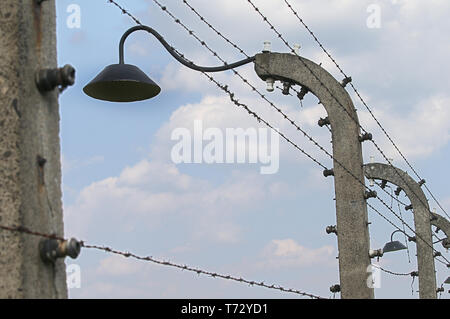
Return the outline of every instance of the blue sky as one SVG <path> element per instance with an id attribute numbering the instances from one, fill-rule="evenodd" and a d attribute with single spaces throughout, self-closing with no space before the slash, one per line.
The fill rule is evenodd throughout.
<path id="1" fill-rule="evenodd" d="M 297 289 L 329 297 L 329 286 L 338 283 L 337 243 L 335 235 L 326 235 L 325 226 L 336 224 L 333 180 L 323 178 L 321 169 L 286 142 L 280 139 L 280 167 L 276 174 L 260 175 L 260 164 L 175 164 L 170 157 L 172 147 L 171 132 L 179 127 L 192 129 L 195 120 L 202 120 L 204 126 L 221 129 L 265 127 L 232 104 L 226 96 L 199 73 L 188 69 L 174 60 L 155 39 L 144 32 L 136 32 L 126 41 L 125 62 L 138 66 L 161 86 L 162 92 L 153 100 L 122 104 L 94 100 L 83 93 L 82 88 L 107 65 L 118 63 L 118 43 L 123 33 L 135 23 L 107 1 L 57 0 L 58 63 L 62 65 L 69 63 L 77 69 L 76 84 L 60 95 L 65 233 L 94 244 L 102 244 L 204 269 Z M 450 151 L 449 82 L 444 79 L 450 73 L 448 36 L 450 4 L 446 1 L 307 0 L 291 2 L 353 81 L 380 121 L 446 209 L 450 206 L 447 174 L 443 174 Z M 85 249 L 77 260 L 66 260 L 81 266 L 82 287 L 68 290 L 71 298 L 285 298 L 297 296 L 179 271 L 175 269 L 135 261 Z M 271 41 L 273 51 L 288 52 L 287 48 L 261 20 L 245 0 L 221 1 L 192 0 L 191 4 L 217 28 L 251 55 L 261 51 L 265 40 Z M 159 31 L 168 42 L 198 64 L 212 66 L 221 64 L 151 0 L 118 1 L 143 23 Z M 318 63 L 340 80 L 341 76 L 282 1 L 254 1 L 291 43 L 301 43 L 300 54 Z M 229 85 L 239 98 L 329 167 L 332 162 L 287 124 L 280 116 L 229 71 L 213 75 L 220 81 Z M 329 132 L 315 123 L 327 114 L 315 97 L 308 94 L 301 108 L 296 98 L 284 96 L 278 90 L 266 95 L 331 151 Z M 229 63 L 244 57 L 203 25 L 180 0 L 161 2 Z M 418 298 L 416 280 L 411 294 L 411 277 L 395 277 L 382 273 L 381 287 L 375 290 L 376 298 Z M 362 124 L 397 166 L 411 173 L 355 96 L 349 90 Z M 414 245 L 409 245 L 409 259 L 406 251 L 388 254 L 379 260 L 382 266 L 401 273 L 417 270 Z M 380 248 L 389 240 L 393 227 L 369 210 L 371 248 Z M 76 3 L 81 10 L 81 28 L 69 28 L 67 7 Z M 237 69 L 262 92 L 266 85 L 256 75 L 251 64 Z M 372 3 L 380 7 L 380 28 L 369 28 L 366 22 L 371 13 L 366 10 Z M 383 157 L 368 143 L 364 143 L 364 160 L 383 161 Z M 437 281 L 441 284 L 449 275 L 446 266 L 436 263 Z M 371 200 L 384 214 L 401 227 L 401 223 L 386 209 Z M 412 213 L 402 211 L 405 221 L 413 225 Z M 440 245 L 435 245 L 446 257 L 450 256 Z M 438 206 L 430 200 L 430 208 Z"/>

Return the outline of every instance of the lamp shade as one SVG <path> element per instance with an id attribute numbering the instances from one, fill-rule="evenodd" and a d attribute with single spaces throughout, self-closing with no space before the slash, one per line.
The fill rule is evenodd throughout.
<path id="1" fill-rule="evenodd" d="M 114 102 L 127 102 L 140 101 L 154 97 L 160 93 L 161 88 L 136 66 L 128 64 L 114 64 L 108 66 L 89 83 L 84 87 L 83 91 L 92 98 Z"/>
<path id="2" fill-rule="evenodd" d="M 383 252 L 390 252 L 406 249 L 408 248 L 400 242 L 398 241 L 393 241 L 386 243 L 383 249 Z"/>

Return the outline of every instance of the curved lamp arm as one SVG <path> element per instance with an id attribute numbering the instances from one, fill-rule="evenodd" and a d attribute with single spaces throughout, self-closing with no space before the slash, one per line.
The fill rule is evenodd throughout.
<path id="1" fill-rule="evenodd" d="M 404 234 L 408 237 L 408 235 L 403 231 L 399 229 L 395 230 L 391 235 L 391 243 L 393 240 L 393 235 L 398 232 L 400 232 Z"/>
<path id="2" fill-rule="evenodd" d="M 136 26 L 129 29 L 124 33 L 120 41 L 119 48 L 119 64 L 124 64 L 124 44 L 127 37 L 132 33 L 139 30 L 143 30 L 148 32 L 157 38 L 169 53 L 177 60 L 184 65 L 188 67 L 197 71 L 204 72 L 216 72 L 223 71 L 238 67 L 245 64 L 252 62 L 256 59 L 254 56 L 231 64 L 227 64 L 223 66 L 217 67 L 204 67 L 196 65 L 192 62 L 187 60 L 178 54 L 164 39 L 159 33 L 150 27 L 142 25 Z"/>

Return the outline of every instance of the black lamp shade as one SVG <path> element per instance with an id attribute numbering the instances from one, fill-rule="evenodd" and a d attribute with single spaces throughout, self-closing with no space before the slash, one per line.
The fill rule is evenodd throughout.
<path id="1" fill-rule="evenodd" d="M 136 66 L 128 64 L 114 64 L 108 66 L 89 83 L 84 87 L 83 91 L 88 95 L 94 98 L 107 101 L 116 102 L 127 102 L 140 101 L 154 97 L 160 93 L 161 88 Z"/>
<path id="2" fill-rule="evenodd" d="M 398 241 L 392 241 L 387 243 L 386 243 L 383 249 L 383 252 L 391 252 L 406 249 L 407 247 L 400 242 Z"/>

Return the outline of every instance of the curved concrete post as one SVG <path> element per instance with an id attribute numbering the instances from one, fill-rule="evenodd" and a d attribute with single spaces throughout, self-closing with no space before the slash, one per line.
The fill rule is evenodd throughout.
<path id="1" fill-rule="evenodd" d="M 432 215 L 431 225 L 432 225 L 438 228 L 444 232 L 446 236 L 446 238 L 441 242 L 443 247 L 449 250 L 450 246 L 450 222 L 445 218 L 435 213 L 431 213 Z"/>
<path id="2" fill-rule="evenodd" d="M 431 219 L 430 211 L 426 197 L 418 183 L 405 172 L 388 164 L 374 163 L 364 165 L 364 172 L 367 178 L 372 179 L 378 179 L 387 181 L 400 187 L 406 194 L 410 200 L 413 208 L 415 229 L 416 234 L 417 256 L 419 276 L 419 297 L 431 299 L 436 297 L 436 281 L 434 260 L 430 218 Z"/>
<path id="3" fill-rule="evenodd" d="M 339 269 L 342 298 L 374 298 L 373 288 L 368 288 L 367 281 L 369 274 L 367 270 L 371 263 L 369 253 L 370 248 L 368 227 L 367 208 L 364 197 L 365 193 L 362 154 L 361 145 L 359 141 L 359 128 L 357 115 L 350 97 L 347 92 L 337 80 L 323 68 L 309 60 L 292 54 L 278 53 L 264 53 L 256 55 L 255 66 L 256 73 L 264 80 L 271 78 L 301 85 L 317 96 L 327 111 L 332 131 L 334 166 L 334 173 L 339 256 Z M 354 175 L 348 173 L 335 161 L 337 160 Z M 355 119 L 350 119 L 349 114 Z"/>

